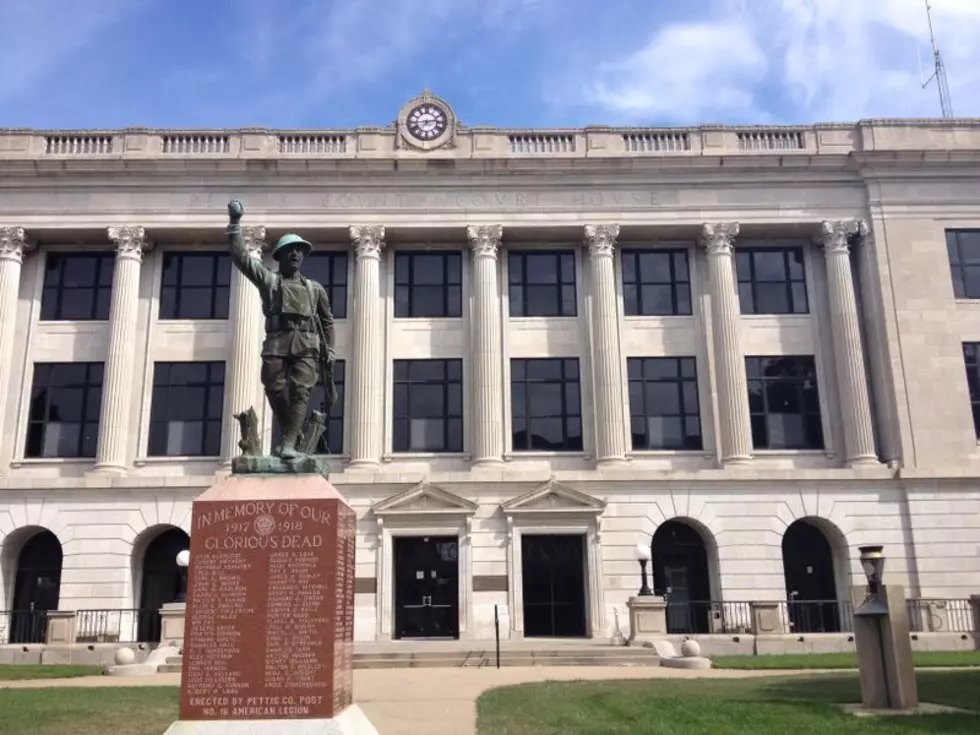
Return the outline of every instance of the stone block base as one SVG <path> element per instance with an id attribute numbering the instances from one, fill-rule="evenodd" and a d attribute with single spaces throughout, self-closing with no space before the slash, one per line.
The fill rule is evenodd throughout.
<path id="1" fill-rule="evenodd" d="M 712 668 L 712 664 L 710 659 L 703 657 L 679 657 L 675 658 L 661 658 L 661 666 L 666 668 L 687 669 L 703 670 Z"/>
<path id="2" fill-rule="evenodd" d="M 258 474 L 297 475 L 308 474 L 317 475 L 327 478 L 329 474 L 329 466 L 325 459 L 310 455 L 300 455 L 292 459 L 285 459 L 275 456 L 242 455 L 233 458 L 231 468 L 233 474 Z"/>
<path id="3" fill-rule="evenodd" d="M 355 735 L 380 735 L 358 705 L 352 705 L 339 715 L 330 719 L 227 720 L 176 721 L 166 731 L 164 735 Z"/>

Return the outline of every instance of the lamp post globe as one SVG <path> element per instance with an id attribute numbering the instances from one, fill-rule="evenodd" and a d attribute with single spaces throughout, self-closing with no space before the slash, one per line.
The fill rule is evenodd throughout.
<path id="1" fill-rule="evenodd" d="M 654 595 L 648 584 L 647 565 L 651 561 L 652 555 L 650 546 L 640 542 L 635 548 L 636 557 L 639 562 L 641 573 L 641 587 L 637 595 L 643 597 Z"/>
<path id="2" fill-rule="evenodd" d="M 176 556 L 176 563 L 179 569 L 180 576 L 179 581 L 179 589 L 175 602 L 186 602 L 188 578 L 188 569 L 190 558 L 190 554 L 189 550 L 181 550 Z"/>

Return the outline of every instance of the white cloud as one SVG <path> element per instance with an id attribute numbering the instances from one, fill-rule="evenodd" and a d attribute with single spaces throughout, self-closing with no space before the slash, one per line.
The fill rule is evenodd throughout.
<path id="1" fill-rule="evenodd" d="M 714 0 L 699 23 L 673 23 L 655 29 L 645 45 L 598 71 L 582 92 L 587 101 L 619 117 L 692 123 L 708 121 L 781 121 L 788 122 L 853 120 L 864 117 L 939 116 L 938 93 L 934 84 L 923 91 L 922 83 L 933 71 L 924 1 L 912 0 Z M 980 115 L 980 0 L 932 0 L 936 32 L 947 68 L 955 113 L 959 116 Z"/>

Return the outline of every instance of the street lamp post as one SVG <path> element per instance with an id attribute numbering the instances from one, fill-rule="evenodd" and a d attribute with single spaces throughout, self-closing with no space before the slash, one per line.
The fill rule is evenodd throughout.
<path id="1" fill-rule="evenodd" d="M 176 562 L 180 570 L 180 581 L 179 592 L 175 602 L 186 602 L 188 575 L 188 569 L 190 558 L 190 554 L 189 550 L 182 550 L 176 556 Z"/>
<path id="2" fill-rule="evenodd" d="M 652 555 L 650 547 L 642 543 L 637 544 L 635 551 L 638 562 L 639 561 L 641 573 L 641 587 L 637 595 L 643 597 L 654 596 L 648 584 L 647 566 L 651 559 Z"/>

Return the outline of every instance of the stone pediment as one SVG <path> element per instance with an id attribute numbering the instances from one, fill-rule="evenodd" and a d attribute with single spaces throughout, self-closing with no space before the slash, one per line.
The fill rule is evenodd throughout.
<path id="1" fill-rule="evenodd" d="M 375 515 L 380 516 L 439 514 L 458 514 L 471 515 L 476 512 L 478 505 L 453 493 L 423 481 L 413 487 L 389 497 L 375 504 L 372 508 Z"/>
<path id="2" fill-rule="evenodd" d="M 601 514 L 606 506 L 606 502 L 588 494 L 562 484 L 552 478 L 544 484 L 530 491 L 502 503 L 501 508 L 505 514 L 522 513 L 576 513 Z"/>

